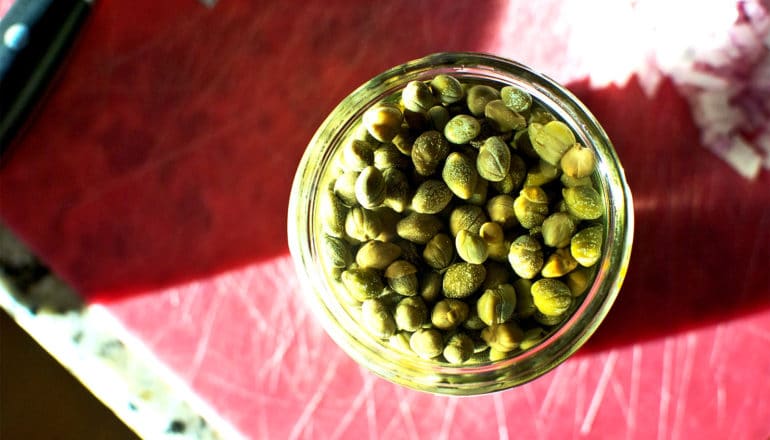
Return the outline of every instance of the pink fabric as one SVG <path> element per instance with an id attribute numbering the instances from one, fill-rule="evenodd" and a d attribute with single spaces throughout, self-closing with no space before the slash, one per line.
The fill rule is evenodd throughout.
<path id="1" fill-rule="evenodd" d="M 192 0 L 98 2 L 93 19 L 46 103 L 0 170 L 0 217 L 90 301 L 103 303 L 228 420 L 251 438 L 571 438 L 766 438 L 770 433 L 770 350 L 770 271 L 770 179 L 766 170 L 749 182 L 699 145 L 699 132 L 677 87 L 665 78 L 650 79 L 645 56 L 632 46 L 634 29 L 616 25 L 603 14 L 588 14 L 582 2 L 381 2 L 373 7 L 355 1 L 297 2 L 227 0 L 208 10 Z M 324 117 L 351 90 L 385 68 L 435 51 L 484 50 L 521 61 L 567 84 L 592 109 L 615 143 L 635 197 L 637 230 L 628 276 L 615 307 L 588 345 L 554 372 L 526 386 L 491 396 L 456 399 L 413 392 L 380 380 L 351 362 L 321 330 L 303 303 L 286 244 L 286 214 L 290 183 L 303 149 Z"/>

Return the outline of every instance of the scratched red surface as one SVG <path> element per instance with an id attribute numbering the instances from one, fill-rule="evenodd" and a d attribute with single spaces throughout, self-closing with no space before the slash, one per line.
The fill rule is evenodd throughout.
<path id="1" fill-rule="evenodd" d="M 89 27 L 45 103 L 0 170 L 0 217 L 91 302 L 102 302 L 230 422 L 250 438 L 549 438 L 768 439 L 770 432 L 770 177 L 767 172 L 748 182 L 698 145 L 698 133 L 675 86 L 665 78 L 650 90 L 645 72 L 623 67 L 638 54 L 624 44 L 635 42 L 633 33 L 578 1 L 518 2 L 392 1 L 370 5 L 350 0 L 316 2 L 223 0 L 210 10 L 191 0 L 99 2 Z M 417 393 L 380 380 L 357 366 L 327 338 L 302 302 L 284 235 L 290 182 L 305 145 L 327 113 L 351 90 L 385 68 L 429 53 L 449 50 L 489 51 L 521 61 L 567 84 L 597 115 L 615 143 L 635 197 L 637 226 L 631 266 L 619 300 L 597 334 L 578 354 L 549 375 L 517 389 L 489 396 L 457 399 Z"/>

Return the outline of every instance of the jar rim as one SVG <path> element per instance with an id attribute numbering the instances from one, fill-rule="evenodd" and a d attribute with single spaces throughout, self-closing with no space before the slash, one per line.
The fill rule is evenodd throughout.
<path id="1" fill-rule="evenodd" d="M 594 332 L 609 311 L 618 294 L 630 260 L 634 226 L 632 197 L 621 163 L 605 131 L 584 104 L 568 90 L 550 78 L 520 63 L 490 54 L 471 52 L 442 52 L 425 56 L 388 69 L 361 85 L 343 99 L 318 128 L 301 159 L 292 187 L 288 215 L 288 231 L 289 245 L 308 303 L 329 335 L 352 358 L 381 377 L 411 388 L 432 393 L 467 395 L 499 391 L 531 381 L 559 365 L 576 351 Z M 433 361 L 407 358 L 390 349 L 386 353 L 372 336 L 355 334 L 346 330 L 339 322 L 343 312 L 320 268 L 312 219 L 323 174 L 333 154 L 348 135 L 351 126 L 366 109 L 402 88 L 409 80 L 430 78 L 440 73 L 450 73 L 460 78 L 470 78 L 521 87 L 565 121 L 585 144 L 592 146 L 597 153 L 598 184 L 605 202 L 606 231 L 597 273 L 592 284 L 577 309 L 539 344 L 503 360 L 469 365 L 443 365 Z"/>

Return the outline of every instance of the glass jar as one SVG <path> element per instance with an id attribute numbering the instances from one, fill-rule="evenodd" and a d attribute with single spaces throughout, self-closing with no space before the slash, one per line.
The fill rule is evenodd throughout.
<path id="1" fill-rule="evenodd" d="M 491 55 L 472 53 L 437 53 L 390 69 L 373 78 L 346 97 L 330 114 L 312 138 L 299 165 L 293 184 L 288 213 L 288 233 L 290 249 L 303 285 L 304 298 L 333 340 L 356 361 L 387 380 L 418 390 L 441 394 L 462 395 L 482 394 L 506 389 L 528 382 L 550 371 L 570 356 L 591 336 L 610 309 L 620 289 L 629 262 L 633 232 L 633 213 L 631 196 L 621 165 L 605 132 L 587 108 L 571 93 L 552 80 L 518 63 Z M 604 202 L 604 223 L 603 254 L 598 263 L 594 280 L 571 315 L 537 345 L 503 360 L 464 365 L 451 365 L 406 354 L 364 331 L 345 303 L 340 284 L 332 281 L 319 254 L 319 243 L 322 236 L 319 212 L 320 193 L 327 187 L 333 160 L 343 144 L 359 128 L 362 115 L 367 109 L 404 88 L 409 81 L 428 80 L 439 74 L 450 74 L 461 81 L 501 86 L 512 85 L 519 87 L 572 128 L 579 142 L 594 149 L 597 157 L 597 166 L 592 179 Z"/>

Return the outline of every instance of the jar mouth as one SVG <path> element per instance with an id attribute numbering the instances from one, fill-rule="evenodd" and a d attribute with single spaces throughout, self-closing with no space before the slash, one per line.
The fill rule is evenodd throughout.
<path id="1" fill-rule="evenodd" d="M 442 394 L 469 395 L 499 391 L 531 381 L 559 365 L 585 343 L 607 314 L 619 292 L 630 260 L 634 224 L 631 192 L 626 181 L 623 168 L 607 135 L 594 116 L 573 94 L 550 78 L 519 63 L 489 54 L 466 52 L 435 53 L 394 67 L 366 82 L 341 101 L 321 125 L 311 140 L 299 164 L 292 187 L 288 215 L 289 247 L 302 283 L 305 298 L 324 328 L 334 341 L 356 361 L 387 380 L 418 390 Z M 450 74 L 460 79 L 516 86 L 530 93 L 534 99 L 570 126 L 581 143 L 594 148 L 598 160 L 594 179 L 605 202 L 603 254 L 598 263 L 594 281 L 570 316 L 537 345 L 503 360 L 460 366 L 440 363 L 402 354 L 365 332 L 347 331 L 358 327 L 358 323 L 338 300 L 333 287 L 322 271 L 316 239 L 319 235 L 315 218 L 323 177 L 335 153 L 367 108 L 401 90 L 409 81 L 429 79 L 438 74 Z"/>

